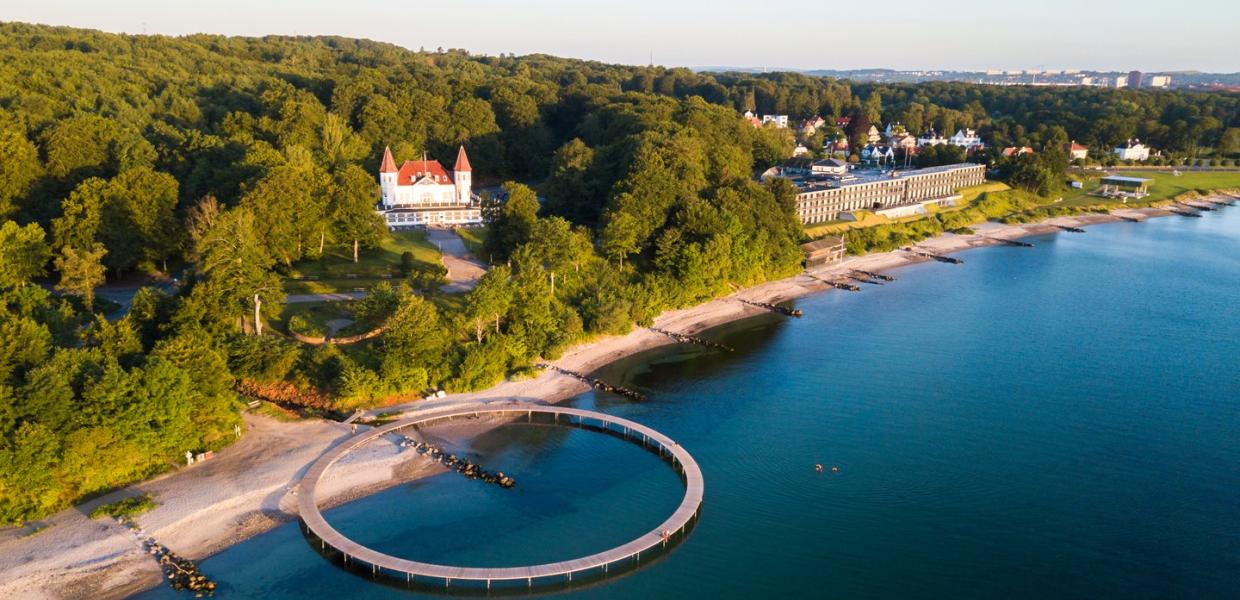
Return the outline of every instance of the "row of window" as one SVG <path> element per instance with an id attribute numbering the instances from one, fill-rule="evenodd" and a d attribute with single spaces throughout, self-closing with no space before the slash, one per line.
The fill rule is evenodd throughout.
<path id="1" fill-rule="evenodd" d="M 387 223 L 400 224 L 408 224 L 442 222 L 467 222 L 479 220 L 481 214 L 477 211 L 443 211 L 439 212 L 411 213 L 391 213 L 387 215 Z"/>
<path id="2" fill-rule="evenodd" d="M 982 183 L 984 179 L 981 168 L 924 175 L 916 178 L 899 181 L 897 185 L 875 185 L 855 186 L 806 193 L 798 196 L 798 213 L 804 223 L 834 220 L 842 212 L 870 207 L 876 204 L 884 208 L 899 205 L 907 200 L 920 200 L 949 196 L 958 188 Z M 883 182 L 891 184 L 898 182 Z"/>

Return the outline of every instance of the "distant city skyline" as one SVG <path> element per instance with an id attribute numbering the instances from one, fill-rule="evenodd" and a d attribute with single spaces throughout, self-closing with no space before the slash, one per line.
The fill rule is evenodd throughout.
<path id="1" fill-rule="evenodd" d="M 423 3 L 305 0 L 216 0 L 202 3 L 132 0 L 93 3 L 46 0 L 7 7 L 0 15 L 5 20 L 91 28 L 114 32 L 177 35 L 204 33 L 232 35 L 338 35 L 393 43 L 410 49 L 461 48 L 478 54 L 541 53 L 615 63 L 695 67 L 723 66 L 775 70 L 851 69 L 876 68 L 967 71 L 1049 69 L 1240 72 L 1240 37 L 1229 30 L 1240 20 L 1240 4 L 1230 0 L 1196 0 L 1190 11 L 1147 0 L 1078 2 L 1058 0 L 1000 6 L 979 0 L 943 0 L 932 5 L 906 0 L 890 0 L 878 8 L 866 10 L 777 0 L 763 4 L 735 1 L 675 1 L 631 0 L 620 10 L 589 1 L 538 0 L 517 4 L 486 0 Z"/>

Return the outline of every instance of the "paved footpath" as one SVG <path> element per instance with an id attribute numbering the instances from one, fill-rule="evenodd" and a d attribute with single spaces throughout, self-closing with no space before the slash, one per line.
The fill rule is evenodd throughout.
<path id="1" fill-rule="evenodd" d="M 441 260 L 448 271 L 447 276 L 449 283 L 443 286 L 442 290 L 449 293 L 464 292 L 473 288 L 479 278 L 485 274 L 487 267 L 478 261 L 474 257 L 468 250 L 463 241 L 454 231 L 445 229 L 429 229 L 427 233 L 427 239 L 432 243 L 437 245 L 441 253 Z"/>

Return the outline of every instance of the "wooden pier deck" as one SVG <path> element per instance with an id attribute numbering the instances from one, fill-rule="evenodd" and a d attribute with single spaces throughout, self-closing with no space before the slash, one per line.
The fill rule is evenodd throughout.
<path id="1" fill-rule="evenodd" d="M 300 482 L 298 492 L 300 518 L 307 531 L 318 538 L 323 549 L 331 548 L 343 554 L 344 562 L 370 566 L 372 574 L 394 576 L 411 583 L 432 581 L 449 587 L 453 582 L 485 583 L 488 589 L 493 582 L 525 581 L 529 587 L 539 583 L 561 583 L 572 580 L 574 574 L 606 573 L 611 565 L 640 561 L 642 553 L 667 546 L 670 538 L 686 531 L 699 514 L 704 494 L 704 483 L 701 471 L 693 457 L 673 440 L 650 428 L 633 421 L 593 411 L 567 407 L 519 404 L 499 406 L 478 404 L 407 419 L 362 432 L 336 446 L 313 463 Z M 395 557 L 364 546 L 348 538 L 333 528 L 325 519 L 317 506 L 316 487 L 327 470 L 349 452 L 384 435 L 409 427 L 448 419 L 478 416 L 506 416 L 533 421 L 533 415 L 552 415 L 556 424 L 596 428 L 618 435 L 655 453 L 676 467 L 685 484 L 685 494 L 675 512 L 655 529 L 625 544 L 591 555 L 570 560 L 535 565 L 492 568 L 466 567 L 425 563 Z"/>

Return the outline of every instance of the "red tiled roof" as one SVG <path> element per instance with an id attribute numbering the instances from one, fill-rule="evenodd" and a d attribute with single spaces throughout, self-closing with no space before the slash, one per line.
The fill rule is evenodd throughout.
<path id="1" fill-rule="evenodd" d="M 394 160 L 389 147 L 385 146 L 384 153 L 380 169 L 380 173 L 388 173 L 397 171 Z"/>
<path id="2" fill-rule="evenodd" d="M 397 185 L 410 185 L 425 177 L 430 177 L 433 184 L 453 184 L 453 179 L 437 160 L 424 160 L 414 161 L 410 160 L 401 165 L 398 174 Z"/>
<path id="3" fill-rule="evenodd" d="M 463 145 L 461 145 L 459 149 L 457 158 L 454 167 L 454 172 L 468 172 L 472 170 L 469 162 Z"/>
<path id="4" fill-rule="evenodd" d="M 1074 142 L 1069 143 L 1066 147 L 1069 151 L 1086 151 L 1089 149 L 1085 146 L 1081 145 Z"/>

